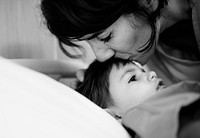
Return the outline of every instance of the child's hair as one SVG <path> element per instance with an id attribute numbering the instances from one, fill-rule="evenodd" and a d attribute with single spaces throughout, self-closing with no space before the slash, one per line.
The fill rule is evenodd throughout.
<path id="1" fill-rule="evenodd" d="M 110 59 L 104 62 L 100 62 L 96 60 L 92 63 L 91 63 L 89 67 L 85 72 L 84 77 L 84 81 L 82 82 L 78 82 L 77 85 L 76 91 L 83 95 L 102 108 L 104 108 L 103 109 L 113 105 L 114 104 L 112 99 L 110 95 L 109 88 L 109 75 L 114 64 L 117 68 L 118 67 L 121 65 L 125 65 L 132 62 L 130 60 L 126 60 L 118 58 L 110 58 Z"/>

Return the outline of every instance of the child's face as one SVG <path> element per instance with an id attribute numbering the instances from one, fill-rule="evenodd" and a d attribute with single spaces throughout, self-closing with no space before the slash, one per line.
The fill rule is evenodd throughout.
<path id="1" fill-rule="evenodd" d="M 124 113 L 131 108 L 137 105 L 154 94 L 159 90 L 163 88 L 163 85 L 162 80 L 157 77 L 156 73 L 152 71 L 150 72 L 146 72 L 139 66 L 134 63 L 124 65 L 120 65 L 118 69 L 118 67 L 114 65 L 110 73 L 109 78 L 109 89 L 111 96 L 114 100 L 114 104 L 117 108 L 116 109 L 122 114 Z"/>

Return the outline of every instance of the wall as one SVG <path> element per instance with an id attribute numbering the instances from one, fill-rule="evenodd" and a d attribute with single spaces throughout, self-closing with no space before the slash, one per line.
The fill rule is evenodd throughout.
<path id="1" fill-rule="evenodd" d="M 41 25 L 40 16 L 36 7 L 38 7 L 38 1 L 36 0 L 0 0 L 0 55 L 5 57 L 8 58 L 31 58 L 54 59 L 56 55 L 56 53 L 54 41 L 54 37 L 46 30 L 45 31 L 45 27 Z"/>
<path id="2" fill-rule="evenodd" d="M 40 0 L 0 0 L 0 56 L 2 56 L 11 59 L 19 59 L 23 58 L 34 59 L 47 59 L 70 60 L 75 60 L 68 57 L 59 49 L 57 40 L 53 36 L 47 29 L 45 25 L 42 24 L 40 12 L 39 5 Z M 80 42 L 86 49 L 86 54 L 80 60 L 87 64 L 94 60 L 95 57 L 89 45 L 85 42 Z M 70 48 L 67 45 L 66 48 Z M 73 51 L 73 49 L 70 50 Z"/>

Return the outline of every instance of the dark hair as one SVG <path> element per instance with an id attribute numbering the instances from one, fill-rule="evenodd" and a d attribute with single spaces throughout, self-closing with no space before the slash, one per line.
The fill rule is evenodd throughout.
<path id="1" fill-rule="evenodd" d="M 85 71 L 84 80 L 83 82 L 79 82 L 77 83 L 77 87 L 75 90 L 89 99 L 96 104 L 102 108 L 105 108 L 113 105 L 114 104 L 110 95 L 109 88 L 109 75 L 113 65 L 117 65 L 115 66 L 119 67 L 119 65 L 124 65 L 130 63 L 131 63 L 131 61 L 118 58 L 111 58 L 104 62 L 100 62 L 96 60 L 92 63 L 90 64 L 89 68 Z"/>
<path id="2" fill-rule="evenodd" d="M 155 40 L 156 28 L 155 24 L 157 17 L 159 17 L 161 9 L 166 5 L 168 0 L 158 0 L 158 5 L 157 9 L 153 11 L 145 6 L 144 2 L 140 2 L 143 0 L 41 0 L 41 7 L 42 13 L 46 20 L 46 24 L 51 33 L 55 35 L 61 43 L 60 47 L 69 57 L 70 55 L 63 47 L 62 43 L 67 44 L 65 45 L 80 47 L 71 41 L 74 40 L 78 40 L 82 37 L 88 34 L 94 34 L 90 37 L 84 39 L 91 39 L 99 35 L 103 31 L 116 21 L 121 15 L 127 15 L 133 13 L 135 16 L 144 21 L 151 26 L 152 30 L 151 37 L 149 41 L 149 45 L 153 45 Z M 146 0 L 147 2 L 151 0 Z"/>

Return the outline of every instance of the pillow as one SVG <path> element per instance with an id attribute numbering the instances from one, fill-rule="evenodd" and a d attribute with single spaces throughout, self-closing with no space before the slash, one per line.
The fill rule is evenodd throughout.
<path id="1" fill-rule="evenodd" d="M 87 99 L 72 89 L 54 80 L 47 76 L 40 73 L 21 66 L 13 63 L 6 59 L 0 59 L 0 123 L 0 137 L 7 138 L 12 138 L 16 137 L 25 138 L 31 137 L 40 138 L 40 137 L 44 138 L 48 137 L 49 138 L 128 138 L 129 136 L 126 130 L 116 120 L 103 110 Z"/>

